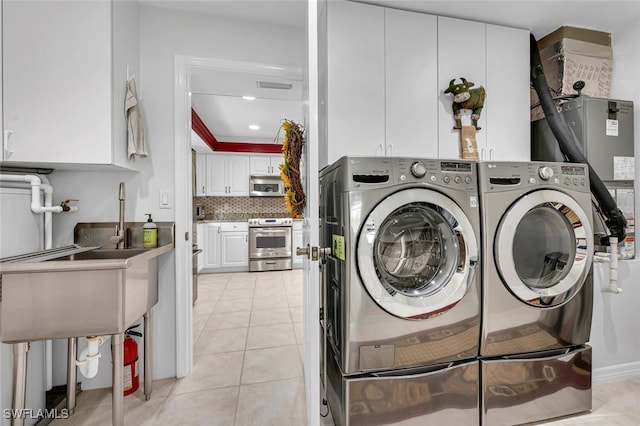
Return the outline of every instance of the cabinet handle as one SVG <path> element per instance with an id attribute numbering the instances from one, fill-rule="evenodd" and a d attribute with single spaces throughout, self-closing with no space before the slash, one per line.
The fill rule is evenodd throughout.
<path id="1" fill-rule="evenodd" d="M 378 156 L 378 155 L 382 156 L 383 152 L 383 144 L 381 143 L 376 147 L 375 154 L 373 155 Z M 378 154 L 378 151 L 380 151 L 380 154 Z"/>
<path id="2" fill-rule="evenodd" d="M 9 159 L 14 152 L 13 150 L 9 148 L 9 140 L 10 136 L 14 133 L 10 130 L 6 130 L 4 131 L 3 140 L 3 147 L 4 151 L 5 159 Z"/>
<path id="3" fill-rule="evenodd" d="M 389 156 L 393 156 L 393 144 L 390 144 L 388 145 L 389 149 Z"/>
<path id="4" fill-rule="evenodd" d="M 495 149 L 491 148 L 489 150 L 489 158 L 492 162 L 494 159 L 494 150 Z"/>
<path id="5" fill-rule="evenodd" d="M 486 160 L 486 149 L 484 148 L 483 147 L 480 151 L 480 159 L 482 160 Z"/>

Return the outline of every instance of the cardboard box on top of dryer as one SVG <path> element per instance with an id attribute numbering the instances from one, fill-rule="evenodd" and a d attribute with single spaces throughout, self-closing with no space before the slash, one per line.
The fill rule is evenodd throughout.
<path id="1" fill-rule="evenodd" d="M 613 53 L 611 43 L 611 33 L 567 26 L 563 26 L 542 38 L 537 42 L 547 83 L 552 91 L 552 96 L 576 93 L 572 86 L 577 81 L 581 80 L 586 83 L 582 93 L 592 97 L 608 98 L 611 84 L 611 78 L 613 67 Z M 544 117 L 541 106 L 531 110 L 531 122 Z M 531 105 L 539 102 L 537 94 L 532 88 L 531 93 Z"/>

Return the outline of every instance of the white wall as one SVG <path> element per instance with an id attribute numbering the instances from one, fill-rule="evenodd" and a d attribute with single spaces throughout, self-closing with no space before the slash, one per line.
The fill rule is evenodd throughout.
<path id="1" fill-rule="evenodd" d="M 607 264 L 597 264 L 594 268 L 594 309 L 591 338 L 593 353 L 594 379 L 606 380 L 633 374 L 640 374 L 640 336 L 637 329 L 637 314 L 640 303 L 640 288 L 637 284 L 637 278 L 640 274 L 640 259 L 620 261 L 618 281 L 620 286 L 624 291 L 620 294 L 605 293 L 600 290 L 608 286 L 609 273 Z M 640 26 L 635 25 L 615 29 L 612 33 L 612 38 L 614 61 L 610 98 L 634 101 L 634 131 L 636 160 L 635 175 L 636 189 L 640 180 L 640 90 L 637 79 L 640 62 L 637 43 L 640 38 Z M 636 190 L 635 210 L 637 216 L 640 212 L 640 199 Z M 640 251 L 640 245 L 636 243 L 636 251 Z"/>
<path id="2" fill-rule="evenodd" d="M 73 214 L 56 216 L 54 224 L 54 246 L 71 243 L 73 239 L 73 228 L 78 221 L 118 221 L 118 187 L 120 180 L 126 183 L 126 221 L 144 221 L 146 213 L 152 213 L 155 221 L 174 221 L 174 209 L 159 209 L 159 191 L 166 188 L 174 194 L 174 54 L 301 67 L 304 53 L 304 34 L 301 28 L 268 25 L 246 21 L 173 11 L 161 8 L 140 7 L 140 75 L 138 79 L 139 98 L 145 123 L 149 157 L 139 161 L 141 172 L 54 172 L 49 178 L 55 187 L 54 204 L 68 198 L 79 198 L 80 212 Z M 176 373 L 175 362 L 175 286 L 185 283 L 175 281 L 175 254 L 166 254 L 160 267 L 160 299 L 154 310 L 154 378 L 174 377 Z M 97 377 L 90 381 L 79 376 L 84 389 L 111 386 L 110 352 L 107 346 L 100 361 L 102 367 Z M 54 384 L 65 383 L 66 368 L 65 363 L 66 341 L 57 341 L 55 347 L 55 369 Z"/>

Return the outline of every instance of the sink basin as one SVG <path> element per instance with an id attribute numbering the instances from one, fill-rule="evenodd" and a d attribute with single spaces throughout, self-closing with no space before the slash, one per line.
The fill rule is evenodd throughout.
<path id="1" fill-rule="evenodd" d="M 97 335 L 120 334 L 158 302 L 158 264 L 161 255 L 173 250 L 173 241 L 155 248 L 149 249 L 136 248 L 126 249 L 100 248 L 40 262 L 0 263 L 1 284 L 0 341 L 8 343 Z"/>

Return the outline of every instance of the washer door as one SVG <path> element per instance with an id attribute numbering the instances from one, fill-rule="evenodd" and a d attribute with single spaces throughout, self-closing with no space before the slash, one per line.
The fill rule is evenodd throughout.
<path id="1" fill-rule="evenodd" d="M 369 294 L 378 305 L 395 316 L 410 319 L 424 319 L 443 312 L 453 307 L 465 296 L 478 260 L 478 252 L 476 236 L 470 222 L 460 207 L 448 197 L 434 191 L 421 188 L 414 188 L 397 192 L 386 198 L 371 211 L 360 230 L 357 243 L 357 263 L 360 276 Z"/>
<path id="2" fill-rule="evenodd" d="M 497 231 L 494 242 L 494 251 L 496 266 L 505 286 L 519 299 L 531 305 L 544 307 L 555 306 L 567 302 L 582 286 L 589 272 L 592 262 L 594 244 L 590 216 L 574 199 L 563 193 L 553 190 L 540 190 L 528 194 L 516 201 L 507 211 L 503 217 Z"/>

